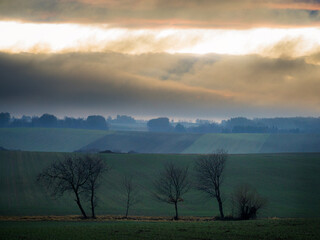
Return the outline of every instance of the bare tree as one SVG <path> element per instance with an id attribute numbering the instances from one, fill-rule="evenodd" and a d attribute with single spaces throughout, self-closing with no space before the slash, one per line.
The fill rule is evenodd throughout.
<path id="1" fill-rule="evenodd" d="M 236 213 L 237 217 L 243 220 L 254 219 L 257 217 L 258 211 L 265 207 L 267 202 L 267 200 L 258 194 L 256 190 L 247 184 L 243 184 L 243 185 L 237 187 L 234 191 L 231 196 L 232 207 L 232 211 Z"/>
<path id="2" fill-rule="evenodd" d="M 129 213 L 129 209 L 133 206 L 139 202 L 138 196 L 137 185 L 134 184 L 133 178 L 134 177 L 125 175 L 122 182 L 122 186 L 124 191 L 124 199 L 126 203 L 126 208 L 125 217 L 127 218 Z"/>
<path id="3" fill-rule="evenodd" d="M 179 167 L 172 163 L 167 163 L 164 168 L 164 171 L 161 172 L 158 179 L 154 183 L 155 190 L 154 197 L 160 201 L 165 202 L 169 204 L 174 204 L 175 208 L 175 220 L 178 220 L 179 217 L 178 212 L 178 203 L 183 201 L 183 195 L 190 190 L 190 183 L 188 173 L 188 167 L 183 168 Z"/>
<path id="4" fill-rule="evenodd" d="M 225 167 L 225 165 L 228 155 L 226 151 L 222 149 L 218 149 L 213 154 L 203 155 L 196 161 L 195 165 L 196 177 L 197 179 L 196 188 L 206 194 L 211 198 L 215 198 L 217 200 L 219 207 L 220 216 L 223 220 L 224 216 L 223 209 L 223 202 L 220 189 L 223 182 L 223 174 Z"/>
<path id="5" fill-rule="evenodd" d="M 88 178 L 86 182 L 83 186 L 83 188 L 86 193 L 86 195 L 89 195 L 91 208 L 92 218 L 96 218 L 95 213 L 95 208 L 97 205 L 97 197 L 96 193 L 98 188 L 99 188 L 101 182 L 102 174 L 108 171 L 109 167 L 103 162 L 101 158 L 94 156 L 87 155 L 84 159 L 84 163 L 87 170 Z"/>
<path id="6" fill-rule="evenodd" d="M 79 157 L 67 157 L 61 161 L 57 161 L 53 163 L 41 173 L 37 177 L 37 181 L 42 184 L 46 187 L 52 192 L 52 196 L 61 197 L 65 192 L 69 192 L 73 193 L 75 197 L 75 201 L 81 212 L 83 217 L 87 219 L 87 216 L 81 202 L 80 196 L 83 192 L 83 187 L 86 183 L 88 179 L 87 168 L 84 159 Z"/>

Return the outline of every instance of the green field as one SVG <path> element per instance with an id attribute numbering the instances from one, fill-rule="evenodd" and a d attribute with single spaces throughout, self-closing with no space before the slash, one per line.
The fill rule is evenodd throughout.
<path id="1" fill-rule="evenodd" d="M 148 131 L 147 124 L 145 122 L 141 123 L 142 122 L 136 122 L 135 124 L 117 123 L 113 123 L 109 125 L 111 131 L 146 131 L 144 132 Z"/>
<path id="2" fill-rule="evenodd" d="M 304 152 L 320 152 L 320 134 L 212 134 L 172 133 L 135 132 L 114 132 L 103 137 L 87 145 L 82 149 L 95 149 L 127 152 L 132 150 L 141 153 L 189 153 L 193 154 L 200 153 L 211 153 L 214 149 L 221 148 L 227 149 L 229 153 L 259 153 Z"/>
<path id="3" fill-rule="evenodd" d="M 270 136 L 270 134 L 205 134 L 199 138 L 190 146 L 183 151 L 183 153 L 209 153 L 213 149 L 222 148 L 227 149 L 231 153 L 260 153 L 262 147 Z M 274 149 L 275 153 L 277 151 Z"/>
<path id="4" fill-rule="evenodd" d="M 257 188 L 260 193 L 268 199 L 268 206 L 260 216 L 265 217 L 320 217 L 320 193 L 319 189 L 320 181 L 320 153 L 310 153 L 308 154 L 249 154 L 231 155 L 227 163 L 225 174 L 225 180 L 222 190 L 225 195 L 225 214 L 231 214 L 228 196 L 234 187 L 242 183 L 248 183 Z M 1 151 L 0 156 L 0 215 L 57 215 L 80 214 L 72 198 L 67 196 L 59 199 L 52 199 L 45 190 L 36 184 L 35 179 L 38 173 L 56 159 L 62 158 L 67 154 L 61 153 L 27 152 L 16 151 Z M 173 206 L 158 202 L 151 197 L 152 183 L 165 162 L 170 161 L 183 165 L 189 165 L 191 170 L 197 155 L 151 154 L 100 154 L 112 168 L 109 174 L 105 176 L 100 193 L 100 199 L 97 214 L 107 214 L 120 215 L 124 214 L 124 201 L 121 197 L 121 190 L 119 183 L 125 173 L 133 175 L 139 186 L 140 201 L 131 211 L 131 215 L 160 216 L 173 216 Z M 217 202 L 209 201 L 199 192 L 193 190 L 185 196 L 184 201 L 180 206 L 180 212 L 182 216 L 218 216 Z"/>
<path id="5" fill-rule="evenodd" d="M 108 150 L 124 152 L 133 151 L 140 153 L 209 153 L 218 148 L 224 148 L 230 153 L 264 153 L 297 152 L 320 152 L 320 134 L 205 134 L 183 133 L 159 133 L 142 131 L 138 132 L 130 131 L 107 131 L 95 130 L 65 129 L 61 128 L 57 129 L 35 128 L 0 128 L 0 146 L 8 149 L 28 151 L 65 152 L 72 152 L 80 149 L 85 150 L 97 150 L 101 151 Z"/>
<path id="6" fill-rule="evenodd" d="M 134 151 L 140 153 L 180 153 L 194 143 L 198 138 L 202 136 L 201 134 L 193 134 L 187 133 L 183 134 L 175 133 L 166 133 L 144 132 L 114 132 L 116 133 L 109 134 L 95 141 L 84 147 L 84 149 L 98 149 L 103 150 L 108 149 L 114 151 L 120 151 L 125 152 Z"/>
<path id="7" fill-rule="evenodd" d="M 278 153 L 285 152 L 283 153 L 292 152 L 320 152 L 320 134 L 270 134 L 245 133 L 241 134 L 206 134 L 197 139 L 194 143 L 184 150 L 183 153 L 210 153 L 213 149 L 222 148 L 226 149 L 231 153 Z"/>
<path id="8" fill-rule="evenodd" d="M 23 239 L 27 240 L 40 239 L 44 240 L 49 239 L 85 240 L 90 239 L 123 239 L 127 240 L 134 239 L 156 239 L 171 240 L 188 239 L 207 240 L 211 239 L 218 240 L 223 240 L 227 239 L 232 240 L 272 240 L 276 239 L 287 240 L 308 240 L 319 239 L 320 231 L 320 220 L 305 219 L 271 220 L 242 221 L 218 222 L 153 222 L 128 222 L 124 221 L 116 222 L 0 222 L 0 235 L 2 240 L 14 240 Z"/>
<path id="9" fill-rule="evenodd" d="M 28 151 L 34 151 L 57 152 L 72 152 L 104 136 L 110 132 L 99 130 L 66 129 L 62 128 L 55 129 L 51 128 L 0 128 L 0 146 L 9 149 Z"/>

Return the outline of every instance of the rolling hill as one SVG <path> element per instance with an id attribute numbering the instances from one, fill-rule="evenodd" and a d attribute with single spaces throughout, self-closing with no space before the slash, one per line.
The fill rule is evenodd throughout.
<path id="1" fill-rule="evenodd" d="M 138 132 L 114 132 L 103 137 L 80 149 L 84 151 L 92 149 L 119 151 L 124 152 L 132 151 L 140 153 L 187 153 L 193 154 L 210 153 L 216 149 L 221 148 L 228 150 L 228 152 L 233 154 L 256 153 L 269 153 L 304 152 L 320 152 L 320 134 L 218 134 L 166 133 Z"/>
<path id="2" fill-rule="evenodd" d="M 72 152 L 77 149 L 108 134 L 109 132 L 101 130 L 90 130 L 74 129 L 56 128 L 58 129 L 50 128 L 0 128 L 0 146 L 8 149 L 28 151 L 34 151 L 57 152 Z"/>
<path id="3" fill-rule="evenodd" d="M 212 149 L 222 148 L 226 149 L 231 153 L 279 153 L 302 152 L 320 152 L 320 134 L 253 134 L 243 133 L 241 134 L 206 134 L 197 139 L 194 143 L 184 150 L 183 153 L 208 153 L 212 152 Z"/>
<path id="4" fill-rule="evenodd" d="M 85 151 L 103 151 L 108 150 L 116 152 L 127 152 L 131 151 L 139 153 L 209 153 L 218 148 L 223 148 L 234 154 L 243 153 L 261 153 L 320 152 L 320 134 L 300 134 L 296 133 L 288 134 L 221 134 L 170 133 L 141 132 L 125 131 L 111 131 L 93 130 L 36 128 L 2 128 L 0 131 L 0 146 L 6 149 L 29 151 L 62 152 Z"/>
<path id="5" fill-rule="evenodd" d="M 102 151 L 107 149 L 114 151 L 127 152 L 132 151 L 140 153 L 180 153 L 193 144 L 202 134 L 189 134 L 165 133 L 143 132 L 116 132 L 107 135 L 89 144 L 81 149 L 82 150 L 98 149 Z"/>

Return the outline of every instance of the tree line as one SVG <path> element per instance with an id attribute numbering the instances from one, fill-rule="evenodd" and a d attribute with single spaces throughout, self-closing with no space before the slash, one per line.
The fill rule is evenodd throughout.
<path id="1" fill-rule="evenodd" d="M 65 117 L 64 119 L 59 119 L 55 116 L 51 114 L 44 114 L 40 117 L 36 116 L 32 117 L 24 116 L 20 118 L 11 118 L 10 113 L 0 113 L 0 127 L 25 127 L 58 128 L 69 128 L 84 129 L 109 130 L 109 124 L 103 116 L 97 115 L 92 115 L 87 117 L 86 119 L 80 118 Z"/>
<path id="2" fill-rule="evenodd" d="M 180 166 L 173 162 L 169 162 L 164 165 L 158 176 L 154 176 L 153 187 L 150 191 L 153 198 L 158 201 L 169 204 L 174 205 L 174 219 L 179 220 L 179 204 L 186 201 L 185 194 L 194 189 L 205 194 L 208 198 L 217 203 L 220 215 L 220 219 L 225 219 L 224 206 L 225 199 L 221 187 L 224 181 L 224 171 L 228 155 L 226 151 L 220 149 L 211 154 L 205 155 L 201 155 L 195 162 L 193 168 L 195 175 L 195 180 L 191 181 L 190 171 L 189 167 Z M 72 194 L 83 218 L 89 218 L 83 206 L 83 202 L 90 202 L 91 218 L 96 218 L 95 208 L 98 204 L 98 200 L 97 193 L 102 183 L 102 179 L 106 176 L 111 169 L 110 166 L 97 155 L 76 155 L 66 157 L 65 159 L 56 161 L 42 171 L 37 177 L 37 182 L 48 189 L 53 197 L 60 197 L 68 192 Z M 235 188 L 233 192 L 230 196 L 232 213 L 228 218 L 245 220 L 256 218 L 259 211 L 265 207 L 267 201 L 264 197 L 260 196 L 256 190 L 247 184 L 242 184 Z M 125 217 L 128 217 L 130 208 L 139 202 L 139 189 L 132 176 L 125 175 L 120 183 L 122 191 L 123 201 L 125 208 Z"/>
<path id="3" fill-rule="evenodd" d="M 250 119 L 242 117 L 230 118 L 219 123 L 207 120 L 196 119 L 196 123 L 180 122 L 175 122 L 171 121 L 166 117 L 161 117 L 159 118 L 155 118 L 148 121 L 140 120 L 140 123 L 145 124 L 148 130 L 152 132 L 165 132 L 188 133 L 320 133 L 320 118 L 305 117 L 283 118 L 260 118 Z M 59 119 L 54 115 L 46 113 L 39 117 L 35 116 L 31 117 L 27 116 L 23 116 L 20 118 L 11 117 L 10 113 L 1 112 L 0 115 L 0 127 L 35 127 L 58 128 L 98 129 L 103 130 L 108 130 L 111 124 L 122 124 L 134 126 L 137 124 L 137 120 L 130 116 L 124 115 L 117 115 L 116 118 L 109 117 L 106 119 L 100 115 L 92 115 L 85 118 L 80 118 L 66 117 L 63 119 Z"/>
<path id="4" fill-rule="evenodd" d="M 153 119 L 148 121 L 147 125 L 149 131 L 154 132 L 166 132 L 189 133 L 313 133 L 317 132 L 320 133 L 320 118 L 269 118 L 253 119 L 249 119 L 242 117 L 233 118 L 226 120 L 224 120 L 220 123 L 210 121 L 206 120 L 197 120 L 196 123 L 191 126 L 187 127 L 184 125 L 191 124 L 182 122 L 180 123 L 176 123 L 170 122 L 168 118 L 164 117 Z"/>

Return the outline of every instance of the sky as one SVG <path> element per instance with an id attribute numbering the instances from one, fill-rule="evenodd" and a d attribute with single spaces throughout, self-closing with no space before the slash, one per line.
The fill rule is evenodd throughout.
<path id="1" fill-rule="evenodd" d="M 51 113 L 60 117 L 69 116 L 79 117 L 94 114 L 106 116 L 125 114 L 144 119 L 163 116 L 178 119 L 222 119 L 239 116 L 250 117 L 265 117 L 320 116 L 320 0 L 312 0 L 168 0 L 0 0 L 0 112 L 9 112 L 15 116 Z"/>

